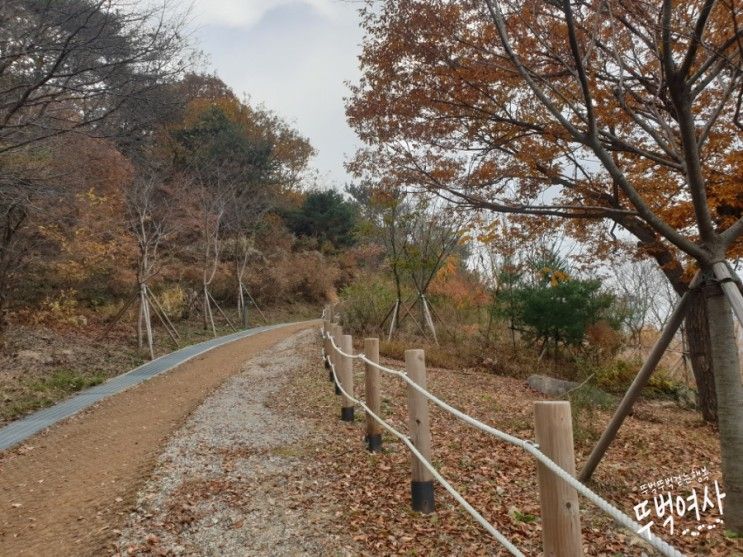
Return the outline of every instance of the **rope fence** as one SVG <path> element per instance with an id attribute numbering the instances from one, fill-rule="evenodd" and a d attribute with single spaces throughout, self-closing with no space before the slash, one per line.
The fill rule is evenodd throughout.
<path id="1" fill-rule="evenodd" d="M 542 508 L 545 554 L 564 555 L 582 555 L 582 539 L 576 494 L 582 495 L 619 524 L 636 534 L 643 529 L 638 523 L 575 478 L 570 402 L 536 402 L 537 440 L 542 436 L 554 454 L 545 454 L 537 443 L 516 437 L 484 423 L 453 407 L 426 390 L 424 355 L 422 350 L 406 350 L 406 372 L 379 364 L 378 339 L 365 339 L 365 351 L 373 354 L 353 353 L 351 335 L 343 335 L 340 325 L 331 323 L 327 308 L 323 313 L 323 358 L 329 371 L 329 379 L 334 382 L 337 394 L 342 395 L 341 419 L 353 422 L 353 405 L 357 405 L 365 411 L 367 418 L 367 435 L 370 450 L 375 450 L 371 439 L 380 426 L 406 445 L 414 457 L 412 492 L 414 510 L 433 512 L 433 493 L 431 480 L 430 493 L 426 493 L 426 479 L 436 480 L 457 502 L 460 506 L 513 556 L 525 555 L 507 539 L 505 535 L 489 522 L 437 471 L 430 461 L 430 439 L 426 400 L 469 425 L 504 442 L 522 449 L 533 457 L 540 464 L 539 479 Z M 407 384 L 409 395 L 410 436 L 400 432 L 380 417 L 378 381 L 374 376 L 380 372 L 399 378 Z M 364 362 L 366 369 L 367 403 L 354 397 L 352 364 L 355 359 Z M 665 557 L 683 557 L 682 553 L 659 537 L 649 534 L 642 539 Z M 422 424 L 427 431 L 413 431 Z M 416 463 L 420 469 L 416 476 Z M 382 448 L 378 440 L 376 448 Z"/>

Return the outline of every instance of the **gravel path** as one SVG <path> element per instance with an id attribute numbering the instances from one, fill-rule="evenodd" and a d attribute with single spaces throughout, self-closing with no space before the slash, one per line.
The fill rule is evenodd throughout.
<path id="1" fill-rule="evenodd" d="M 137 495 L 150 477 L 166 444 L 207 397 L 229 379 L 240 373 L 246 361 L 271 349 L 299 331 L 317 324 L 298 323 L 239 340 L 210 351 L 146 382 L 108 398 L 33 437 L 22 445 L 0 453 L 0 557 L 19 557 L 100 556 L 109 554 L 137 500 Z"/>
<path id="2" fill-rule="evenodd" d="M 153 476 L 139 495 L 137 505 L 120 537 L 118 549 L 120 555 L 212 555 L 216 556 L 277 555 L 335 555 L 344 553 L 341 540 L 326 533 L 334 513 L 327 505 L 319 506 L 322 496 L 318 483 L 306 474 L 305 463 L 316 447 L 309 426 L 272 403 L 293 374 L 310 370 L 317 372 L 317 332 L 306 330 L 283 341 L 268 351 L 244 364 L 240 374 L 232 377 L 203 403 L 166 445 Z"/>

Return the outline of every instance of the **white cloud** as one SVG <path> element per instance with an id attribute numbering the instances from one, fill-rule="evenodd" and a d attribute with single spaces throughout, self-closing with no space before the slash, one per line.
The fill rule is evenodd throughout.
<path id="1" fill-rule="evenodd" d="M 199 24 L 212 25 L 222 25 L 234 27 L 249 26 L 256 24 L 265 14 L 278 7 L 296 3 L 296 0 L 194 0 L 193 16 Z M 337 3 L 330 0 L 304 0 L 304 2 L 327 16 L 334 16 Z"/>
<path id="2" fill-rule="evenodd" d="M 217 23 L 200 25 L 197 32 L 201 48 L 208 53 L 212 64 L 218 75 L 239 94 L 247 93 L 253 102 L 263 104 L 294 124 L 312 143 L 319 153 L 313 162 L 320 172 L 328 177 L 331 184 L 342 186 L 348 179 L 343 166 L 344 155 L 351 155 L 359 142 L 345 121 L 343 98 L 348 93 L 343 81 L 358 79 L 357 57 L 361 35 L 355 6 L 345 2 L 328 1 L 300 2 L 269 1 L 261 2 L 261 10 L 257 9 L 258 2 L 245 2 L 263 13 L 250 24 Z M 242 3 L 220 0 L 214 6 L 235 6 Z M 333 11 L 332 15 L 316 5 L 321 3 Z"/>

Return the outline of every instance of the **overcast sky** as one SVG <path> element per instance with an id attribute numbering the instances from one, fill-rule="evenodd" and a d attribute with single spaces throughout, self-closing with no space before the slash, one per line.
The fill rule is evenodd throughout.
<path id="1" fill-rule="evenodd" d="M 199 47 L 207 54 L 210 64 L 220 77 L 239 94 L 247 93 L 255 104 L 262 104 L 288 120 L 308 138 L 319 153 L 313 163 L 327 184 L 341 188 L 348 179 L 343 166 L 344 157 L 353 153 L 358 143 L 345 121 L 343 97 L 348 94 L 344 81 L 356 81 L 358 77 L 357 56 L 360 50 L 361 32 L 358 26 L 357 3 L 337 0 L 195 0 L 193 13 L 196 39 Z"/>

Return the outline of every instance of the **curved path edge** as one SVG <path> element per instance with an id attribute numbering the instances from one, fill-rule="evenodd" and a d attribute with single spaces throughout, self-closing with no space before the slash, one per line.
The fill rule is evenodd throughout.
<path id="1" fill-rule="evenodd" d="M 35 412 L 25 417 L 10 423 L 0 429 L 0 452 L 19 444 L 47 428 L 88 408 L 109 396 L 117 394 L 172 369 L 217 347 L 261 333 L 286 326 L 312 322 L 311 321 L 301 321 L 253 328 L 190 345 L 162 356 L 108 380 L 101 384 L 84 390 L 54 405 Z"/>

